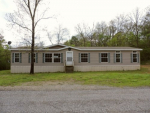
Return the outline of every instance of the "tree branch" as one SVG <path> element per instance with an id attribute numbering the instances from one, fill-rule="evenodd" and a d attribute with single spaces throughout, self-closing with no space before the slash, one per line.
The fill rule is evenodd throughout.
<path id="1" fill-rule="evenodd" d="M 46 18 L 40 18 L 40 19 L 36 21 L 35 26 L 35 28 L 38 23 L 40 21 L 44 19 L 48 19 L 53 17 L 48 17 Z"/>

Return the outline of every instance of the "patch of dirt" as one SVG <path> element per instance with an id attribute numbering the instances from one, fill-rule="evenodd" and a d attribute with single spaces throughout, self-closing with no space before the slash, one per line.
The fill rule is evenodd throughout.
<path id="1" fill-rule="evenodd" d="M 18 86 L 0 86 L 0 91 L 19 91 L 17 90 L 22 91 L 49 91 L 53 90 L 51 91 L 55 90 L 53 91 L 62 90 L 90 90 L 105 89 L 109 89 L 113 87 L 104 86 L 92 85 L 82 85 L 76 84 L 72 82 L 57 82 L 59 81 L 55 82 L 47 81 L 45 82 L 33 82 L 23 83 L 22 85 Z"/>
<path id="2" fill-rule="evenodd" d="M 74 81 L 73 80 L 70 80 L 66 81 L 62 82 L 64 81 L 43 81 L 29 82 L 23 83 L 19 86 L 48 86 L 61 85 L 65 85 L 65 84 L 69 85 L 73 85 L 74 83 Z"/>
<path id="3" fill-rule="evenodd" d="M 30 82 L 22 83 L 21 86 L 42 86 L 55 85 L 60 85 L 64 84 L 64 82 L 54 81 L 38 81 L 34 82 Z"/>
<path id="4" fill-rule="evenodd" d="M 150 65 L 141 65 L 141 67 L 150 69 Z"/>
<path id="5" fill-rule="evenodd" d="M 147 68 L 148 69 L 147 73 L 150 73 L 150 65 L 141 65 L 142 68 Z"/>

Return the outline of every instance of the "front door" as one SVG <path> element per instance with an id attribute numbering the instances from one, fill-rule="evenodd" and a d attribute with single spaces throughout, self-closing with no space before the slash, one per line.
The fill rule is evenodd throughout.
<path id="1" fill-rule="evenodd" d="M 66 66 L 73 66 L 73 51 L 66 51 Z"/>

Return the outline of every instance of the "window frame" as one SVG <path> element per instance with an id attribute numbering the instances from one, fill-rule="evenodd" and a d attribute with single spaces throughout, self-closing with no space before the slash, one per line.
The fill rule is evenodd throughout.
<path id="1" fill-rule="evenodd" d="M 55 63 L 61 63 L 61 53 L 53 53 L 52 58 L 52 62 Z M 55 56 L 54 58 L 55 54 L 60 54 L 60 55 L 59 59 L 60 57 L 60 62 L 55 62 Z"/>
<path id="2" fill-rule="evenodd" d="M 14 64 L 15 63 L 20 63 L 20 53 L 16 52 L 18 53 L 14 53 Z M 19 54 L 19 58 L 18 56 L 19 61 L 17 62 L 16 62 L 15 58 L 17 57 L 15 55 L 18 54 Z"/>
<path id="3" fill-rule="evenodd" d="M 121 63 L 121 51 L 115 51 L 115 59 L 115 63 Z M 116 55 L 119 54 L 120 54 L 120 62 L 117 62 L 117 56 Z M 117 53 L 118 52 L 120 53 Z"/>
<path id="4" fill-rule="evenodd" d="M 138 63 L 138 52 L 136 51 L 132 51 L 132 63 Z M 136 54 L 136 62 L 134 62 L 134 54 Z"/>
<path id="5" fill-rule="evenodd" d="M 88 62 L 89 57 L 89 53 L 80 53 L 80 61 L 82 63 L 88 63 L 89 61 Z M 87 62 L 82 62 L 82 55 L 81 54 L 87 54 Z M 85 58 L 85 57 L 84 56 L 84 58 Z"/>
<path id="6" fill-rule="evenodd" d="M 53 63 L 53 53 L 44 53 L 44 62 L 47 63 Z M 52 61 L 50 62 L 46 62 L 46 54 L 51 54 L 52 56 L 51 57 Z"/>
<path id="7" fill-rule="evenodd" d="M 36 57 L 37 59 L 36 54 L 37 53 L 34 53 L 35 57 L 34 55 L 34 63 L 36 63 Z M 30 55 L 30 62 L 28 63 L 31 63 L 31 52 Z"/>
<path id="8" fill-rule="evenodd" d="M 109 57 L 108 56 L 108 52 L 101 52 L 101 63 L 109 63 L 108 59 Z M 103 62 L 102 59 L 102 58 L 106 58 L 106 57 L 102 57 L 102 54 L 107 54 L 107 58 L 107 62 Z"/>

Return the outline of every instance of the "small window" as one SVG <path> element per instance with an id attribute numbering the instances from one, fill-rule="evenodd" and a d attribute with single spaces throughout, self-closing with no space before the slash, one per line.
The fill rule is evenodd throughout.
<path id="1" fill-rule="evenodd" d="M 88 62 L 88 53 L 81 53 L 81 62 Z"/>
<path id="2" fill-rule="evenodd" d="M 108 62 L 108 54 L 106 53 L 101 53 L 101 62 Z"/>
<path id="3" fill-rule="evenodd" d="M 54 62 L 60 62 L 61 61 L 61 57 L 60 53 L 54 53 Z"/>
<path id="4" fill-rule="evenodd" d="M 45 53 L 45 62 L 52 62 L 52 54 L 50 53 Z"/>
<path id="5" fill-rule="evenodd" d="M 135 51 L 133 51 L 133 62 L 137 62 L 137 52 Z"/>
<path id="6" fill-rule="evenodd" d="M 20 57 L 19 53 L 15 53 L 15 62 L 19 62 L 20 61 Z"/>
<path id="7" fill-rule="evenodd" d="M 121 57 L 120 51 L 116 51 L 116 62 L 120 62 L 121 60 L 120 61 Z"/>

